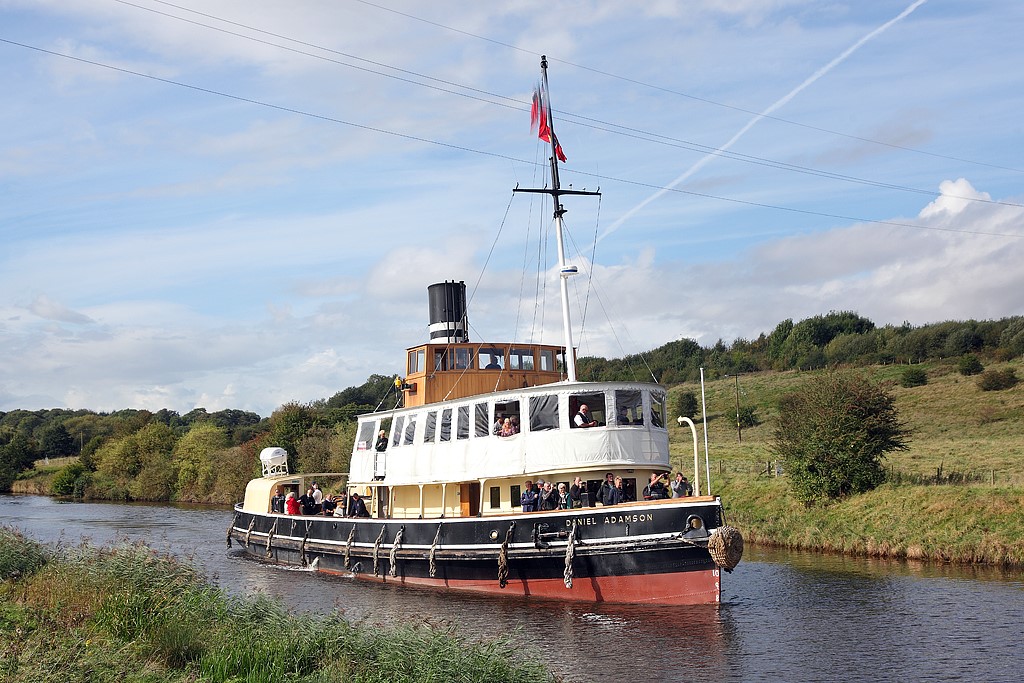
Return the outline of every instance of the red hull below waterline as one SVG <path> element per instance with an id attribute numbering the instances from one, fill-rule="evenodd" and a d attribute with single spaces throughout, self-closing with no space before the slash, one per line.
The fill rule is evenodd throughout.
<path id="1" fill-rule="evenodd" d="M 597 602 L 633 604 L 684 605 L 715 604 L 720 603 L 720 569 L 715 568 L 681 573 L 612 576 L 574 579 L 571 589 L 566 587 L 563 579 L 510 579 L 503 589 L 496 580 L 449 580 L 410 576 L 396 577 L 355 574 L 356 578 L 386 583 L 465 591 L 495 595 L 508 595 L 545 598 L 578 602 Z M 334 574 L 348 574 L 329 570 L 320 570 Z"/>

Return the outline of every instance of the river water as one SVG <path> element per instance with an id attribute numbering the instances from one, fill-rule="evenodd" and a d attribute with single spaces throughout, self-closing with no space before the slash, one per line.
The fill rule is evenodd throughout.
<path id="1" fill-rule="evenodd" d="M 748 548 L 743 561 L 732 574 L 723 574 L 723 603 L 719 606 L 668 608 L 575 604 L 514 598 L 478 597 L 364 582 L 265 565 L 226 548 L 226 531 L 233 515 L 228 509 L 210 507 L 61 502 L 44 497 L 0 495 L 0 524 L 14 526 L 39 541 L 65 544 L 143 541 L 155 549 L 186 559 L 226 591 L 238 594 L 259 591 L 281 598 L 296 614 L 340 612 L 349 620 L 375 623 L 416 622 L 455 627 L 463 638 L 510 634 L 524 642 L 523 657 L 534 657 L 567 681 L 814 681 L 1018 681 L 1024 658 L 1024 576 L 1021 572 L 943 567 Z"/>

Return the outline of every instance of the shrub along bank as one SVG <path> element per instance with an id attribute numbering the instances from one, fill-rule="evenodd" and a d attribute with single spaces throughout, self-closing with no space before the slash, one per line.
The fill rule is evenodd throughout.
<path id="1" fill-rule="evenodd" d="M 910 429 L 907 450 L 891 452 L 884 458 L 885 482 L 874 490 L 844 497 L 834 502 L 804 506 L 792 492 L 788 473 L 771 446 L 780 397 L 801 387 L 814 372 L 758 373 L 707 382 L 709 458 L 713 493 L 722 497 L 728 522 L 740 529 L 748 543 L 877 557 L 1024 567 L 1024 385 L 1018 384 L 994 392 L 979 384 L 976 377 L 960 373 L 956 359 L 917 366 L 927 374 L 927 383 L 904 388 L 899 381 L 907 366 L 876 366 L 861 371 L 874 382 L 889 382 L 900 417 Z M 694 468 L 690 429 L 672 424 L 672 466 L 690 476 Z M 736 430 L 736 405 L 755 412 L 761 424 Z M 994 363 L 993 373 L 1024 375 L 1024 362 Z M 670 390 L 670 406 L 678 392 L 700 392 L 700 385 L 685 384 Z M 703 434 L 698 434 L 702 489 L 705 491 Z"/>
<path id="2" fill-rule="evenodd" d="M 503 681 L 520 682 L 554 681 L 553 675 L 537 670 L 536 659 L 520 657 L 521 644 L 499 639 L 481 643 L 466 642 L 452 631 L 425 627 L 385 627 L 349 624 L 338 616 L 314 617 L 289 615 L 279 602 L 265 597 L 232 597 L 207 584 L 190 568 L 139 545 L 99 549 L 88 547 L 55 550 L 40 545 L 5 527 L 0 530 L 0 681 L 33 683 L 43 680 L 110 682 L 244 681 L 251 683 L 289 681 L 359 681 L 363 683 L 413 681 Z"/>

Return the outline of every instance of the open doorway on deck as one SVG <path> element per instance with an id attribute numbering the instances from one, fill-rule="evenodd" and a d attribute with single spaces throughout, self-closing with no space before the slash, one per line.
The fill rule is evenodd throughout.
<path id="1" fill-rule="evenodd" d="M 480 500 L 481 486 L 479 481 L 464 483 L 460 483 L 460 504 L 461 508 L 460 513 L 460 517 L 474 517 L 480 515 Z"/>

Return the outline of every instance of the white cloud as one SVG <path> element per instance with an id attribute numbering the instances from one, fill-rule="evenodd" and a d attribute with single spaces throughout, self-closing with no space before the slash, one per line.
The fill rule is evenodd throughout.
<path id="1" fill-rule="evenodd" d="M 0 244 L 0 409 L 48 407 L 244 408 L 266 414 L 285 401 L 322 399 L 377 372 L 402 372 L 403 349 L 426 340 L 428 284 L 464 279 L 473 297 L 469 314 L 473 338 L 561 341 L 549 208 L 509 190 L 540 185 L 547 150 L 530 135 L 525 101 L 538 77 L 538 55 L 549 54 L 559 137 L 570 158 L 561 180 L 605 192 L 600 200 L 568 198 L 572 262 L 597 280 L 573 279 L 578 342 L 587 354 L 620 357 L 687 335 L 705 343 L 768 332 L 780 321 L 841 309 L 855 310 L 881 324 L 1021 314 L 1021 250 L 1023 229 L 1020 208 L 979 199 L 1013 200 L 1023 194 L 1018 161 L 1024 70 L 1011 68 L 1020 33 L 1000 8 L 923 5 L 775 111 L 806 126 L 766 118 L 732 149 L 755 160 L 795 164 L 877 183 L 861 184 L 720 158 L 632 216 L 593 250 L 592 239 L 701 158 L 689 145 L 720 146 L 747 122 L 857 40 L 904 10 L 909 1 L 879 3 L 729 0 L 654 4 L 592 3 L 584 13 L 571 4 L 396 3 L 394 12 L 356 3 L 312 3 L 303 13 L 282 5 L 213 0 L 202 12 L 308 43 L 288 43 L 327 61 L 124 5 L 77 0 L 6 1 L 2 11 L 10 39 L 202 88 L 186 88 L 4 44 L 0 84 L 10 96 L 0 112 Z M 339 65 L 343 52 L 377 62 L 399 80 Z M 160 10 L 278 43 L 284 40 L 161 5 Z M 901 190 L 938 187 L 937 198 Z M 439 78 L 423 89 L 413 72 Z M 926 224 L 938 231 L 873 223 Z M 607 131 L 616 125 L 634 129 L 630 137 Z M 829 134 L 834 129 L 885 144 Z M 922 146 L 923 155 L 893 145 Z M 539 290 L 547 306 L 532 306 Z"/>

